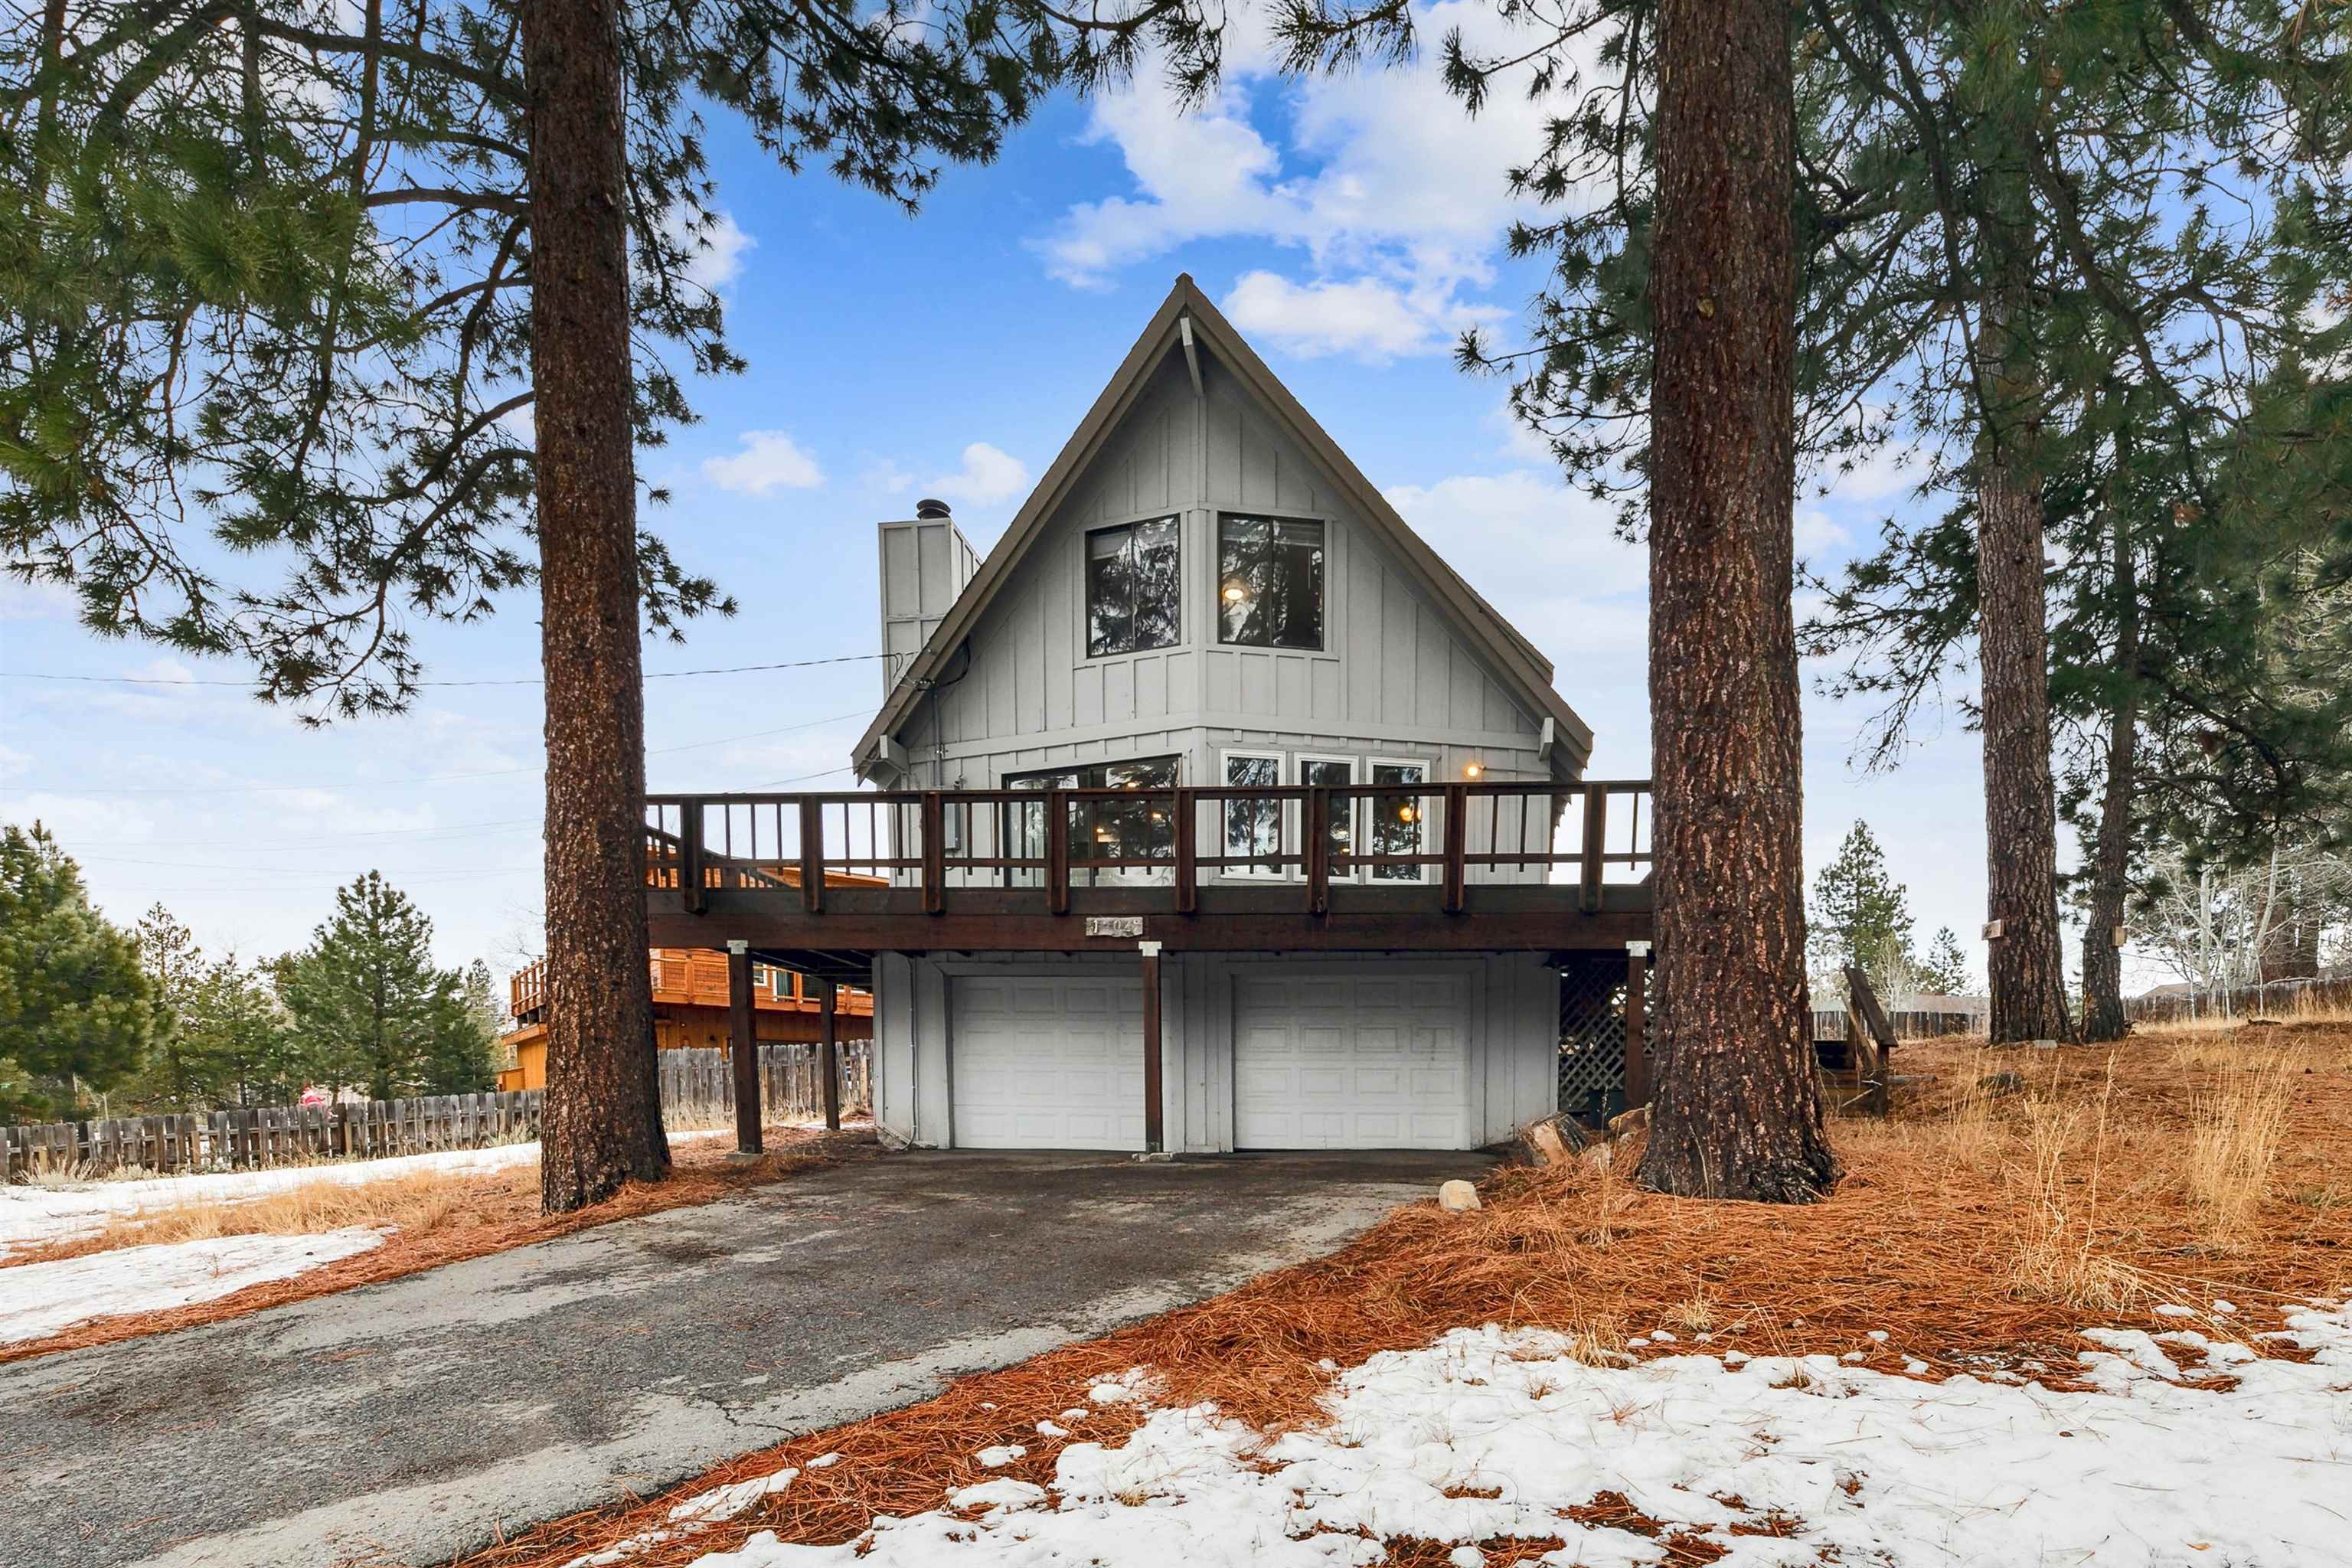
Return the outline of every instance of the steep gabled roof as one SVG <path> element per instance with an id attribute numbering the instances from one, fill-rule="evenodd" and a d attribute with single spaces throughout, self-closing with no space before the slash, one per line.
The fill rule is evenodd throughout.
<path id="1" fill-rule="evenodd" d="M 1554 723 L 1557 741 L 1580 765 L 1591 748 L 1591 731 L 1552 687 L 1553 665 L 1428 546 L 1307 412 L 1187 275 L 1181 275 L 1118 368 L 852 751 L 854 763 L 863 773 L 882 739 L 903 724 L 930 681 L 974 626 L 1103 445 L 1111 437 L 1167 356 L 1182 349 L 1188 320 L 1193 345 L 1223 364 L 1291 438 L 1322 468 L 1364 521 L 1438 603 L 1445 607 L 1507 680 Z"/>

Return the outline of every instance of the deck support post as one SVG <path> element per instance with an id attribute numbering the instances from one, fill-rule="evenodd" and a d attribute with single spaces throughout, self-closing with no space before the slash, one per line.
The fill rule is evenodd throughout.
<path id="1" fill-rule="evenodd" d="M 730 1044 L 739 1157 L 757 1157 L 763 1152 L 761 1104 L 757 1054 L 751 963 L 746 940 L 730 940 L 727 943 Z"/>
<path id="2" fill-rule="evenodd" d="M 1162 1063 L 1162 1029 L 1160 984 L 1160 942 L 1152 940 L 1139 941 L 1142 973 L 1142 1028 L 1144 1058 L 1145 1133 L 1146 1153 L 1158 1154 L 1164 1151 Z"/>
<path id="3" fill-rule="evenodd" d="M 1626 1062 L 1624 1097 L 1627 1110 L 1648 1103 L 1652 1094 L 1646 1045 L 1645 976 L 1652 943 L 1646 941 L 1630 941 L 1625 943 L 1627 957 L 1627 985 L 1624 1007 Z"/>
<path id="4" fill-rule="evenodd" d="M 841 1099 L 836 1036 L 837 983 L 829 978 L 817 980 L 821 1032 L 817 1054 L 823 1108 L 827 1130 L 839 1131 L 841 1124 Z"/>

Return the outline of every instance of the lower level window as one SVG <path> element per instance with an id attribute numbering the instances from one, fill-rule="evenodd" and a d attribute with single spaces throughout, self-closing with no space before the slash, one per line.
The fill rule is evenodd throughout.
<path id="1" fill-rule="evenodd" d="M 1139 792 L 1133 800 L 1090 798 L 1070 801 L 1069 853 L 1072 861 L 1172 859 L 1174 830 L 1170 799 L 1141 793 L 1171 790 L 1178 778 L 1178 760 L 1171 756 L 1006 776 L 1008 789 L 1107 789 Z M 1038 807 L 1017 811 L 1024 858 L 1043 858 L 1045 851 L 1043 803 Z"/>
<path id="2" fill-rule="evenodd" d="M 1271 875 L 1280 873 L 1283 839 L 1283 800 L 1277 795 L 1259 797 L 1237 796 L 1226 798 L 1223 811 L 1223 856 L 1230 858 L 1246 858 L 1250 864 L 1225 867 L 1227 875 Z M 1224 782 L 1229 787 L 1276 789 L 1282 784 L 1282 754 L 1227 753 L 1224 760 Z"/>
<path id="3" fill-rule="evenodd" d="M 1365 854 L 1372 858 L 1417 856 L 1423 853 L 1426 834 L 1427 802 L 1421 794 L 1401 792 L 1374 795 L 1370 800 Z M 1427 767 L 1421 763 L 1372 762 L 1370 765 L 1370 784 L 1374 786 L 1422 786 L 1427 783 Z M 1374 880 L 1422 880 L 1427 868 L 1419 865 L 1372 864 L 1367 869 Z"/>

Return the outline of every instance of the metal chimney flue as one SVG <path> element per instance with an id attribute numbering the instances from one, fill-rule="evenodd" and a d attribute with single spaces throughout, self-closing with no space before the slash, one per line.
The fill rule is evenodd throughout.
<path id="1" fill-rule="evenodd" d="M 916 509 L 916 519 L 922 521 L 943 521 L 950 518 L 951 511 L 948 502 L 936 499 L 926 498 L 919 500 Z"/>

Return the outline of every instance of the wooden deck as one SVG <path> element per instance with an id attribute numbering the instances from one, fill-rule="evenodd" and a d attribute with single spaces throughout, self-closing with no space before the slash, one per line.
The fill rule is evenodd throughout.
<path id="1" fill-rule="evenodd" d="M 654 1001 L 656 1006 L 691 1006 L 725 1010 L 730 1005 L 728 965 L 723 949 L 710 952 L 681 947 L 659 947 L 649 955 Z M 803 1013 L 814 1016 L 822 1006 L 817 986 L 799 973 L 780 967 L 766 967 L 754 978 L 753 1005 L 759 1014 Z M 516 972 L 510 978 L 510 1008 L 517 1026 L 542 1022 L 546 1000 L 545 964 L 540 960 Z M 870 1016 L 873 997 L 864 989 L 842 993 L 837 1008 L 842 1015 Z"/>
<path id="2" fill-rule="evenodd" d="M 647 909 L 654 941 L 665 947 L 714 949 L 742 941 L 756 958 L 830 979 L 862 981 L 876 952 L 1136 951 L 1145 942 L 1169 952 L 1615 952 L 1653 938 L 1646 781 L 1466 784 L 1402 786 L 946 791 L 851 794 L 661 795 L 647 799 Z"/>

